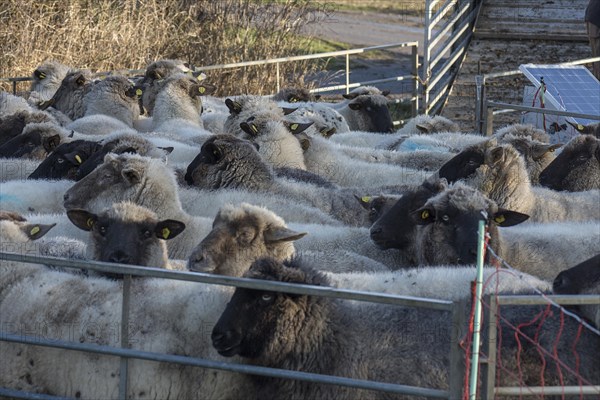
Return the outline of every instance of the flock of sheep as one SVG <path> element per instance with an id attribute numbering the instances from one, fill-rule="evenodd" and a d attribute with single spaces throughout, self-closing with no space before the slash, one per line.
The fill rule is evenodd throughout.
<path id="1" fill-rule="evenodd" d="M 599 294 L 600 286 L 600 139 L 594 134 L 580 135 L 563 146 L 551 144 L 547 133 L 528 125 L 506 126 L 490 137 L 459 132 L 456 124 L 442 117 L 417 116 L 397 131 L 392 124 L 385 93 L 374 87 L 358 87 L 337 104 L 322 102 L 302 89 L 285 89 L 274 96 L 241 95 L 223 99 L 211 96 L 216 87 L 177 60 L 159 60 L 149 65 L 144 76 L 130 79 L 116 74 L 96 80 L 89 71 L 72 69 L 52 60 L 37 67 L 27 97 L 0 92 L 0 251 L 91 260 L 456 301 L 468 300 L 464 312 L 468 317 L 477 251 L 477 226 L 484 219 L 488 228 L 484 293 L 523 294 L 544 293 Z M 445 390 L 449 388 L 449 348 L 467 332 L 467 327 L 453 327 L 449 312 L 344 301 L 329 298 L 137 277 L 132 283 L 130 347 L 141 350 L 242 363 Z M 120 343 L 121 275 L 0 260 L 0 321 L 3 332 L 119 347 Z M 504 386 L 600 385 L 600 335 L 577 322 L 545 307 L 502 307 L 499 328 L 502 358 L 496 384 Z M 129 367 L 129 398 L 300 399 L 411 398 L 372 391 L 131 359 Z M 116 398 L 118 391 L 120 360 L 116 357 L 0 342 L 0 387 L 71 397 Z M 600 306 L 582 306 L 575 312 L 599 329 Z M 498 256 L 518 271 L 493 268 Z M 514 334 L 514 328 L 535 339 L 533 344 Z"/>

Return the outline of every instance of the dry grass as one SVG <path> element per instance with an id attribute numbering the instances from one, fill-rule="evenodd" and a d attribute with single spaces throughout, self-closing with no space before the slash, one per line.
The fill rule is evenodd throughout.
<path id="1" fill-rule="evenodd" d="M 318 3 L 305 0 L 290 0 L 279 2 L 258 2 L 250 0 L 46 0 L 1 0 L 0 5 L 0 77 L 29 76 L 36 66 L 48 59 L 55 59 L 70 66 L 101 71 L 144 68 L 151 61 L 162 58 L 177 58 L 199 66 L 271 58 L 298 54 L 298 48 L 309 48 L 310 39 L 298 35 L 300 27 L 307 23 L 318 23 Z M 225 73 L 209 72 L 207 77 L 219 87 L 219 94 L 273 92 L 275 85 L 275 66 L 230 70 Z M 315 65 L 288 63 L 280 66 L 284 84 L 303 84 L 303 78 Z"/>
<path id="2" fill-rule="evenodd" d="M 425 0 L 328 0 L 329 3 L 338 9 L 345 10 L 378 11 L 376 12 L 389 12 L 397 14 L 420 16 L 424 15 L 425 5 Z"/>

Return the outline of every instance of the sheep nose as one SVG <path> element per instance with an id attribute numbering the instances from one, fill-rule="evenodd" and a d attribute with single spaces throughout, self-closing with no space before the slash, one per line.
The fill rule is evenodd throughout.
<path id="1" fill-rule="evenodd" d="M 383 232 L 383 229 L 380 227 L 372 227 L 370 230 L 370 236 L 372 240 L 374 240 L 380 238 Z"/>
<path id="2" fill-rule="evenodd" d="M 569 280 L 566 276 L 559 274 L 555 279 L 553 282 L 553 290 L 554 292 L 558 292 L 562 289 L 568 288 L 569 284 Z"/>
<path id="3" fill-rule="evenodd" d="M 69 200 L 69 196 L 70 197 L 68 193 L 65 193 L 63 197 L 63 199 L 65 202 Z"/>
<path id="4" fill-rule="evenodd" d="M 131 257 L 127 254 L 123 252 L 119 251 L 114 253 L 109 256 L 108 261 L 111 262 L 125 264 L 129 264 L 131 260 Z"/>
<path id="5" fill-rule="evenodd" d="M 232 342 L 235 335 L 234 330 L 228 330 L 223 332 L 221 331 L 213 330 L 212 335 L 211 333 L 211 338 L 213 345 L 216 349 L 223 349 L 229 346 Z"/>

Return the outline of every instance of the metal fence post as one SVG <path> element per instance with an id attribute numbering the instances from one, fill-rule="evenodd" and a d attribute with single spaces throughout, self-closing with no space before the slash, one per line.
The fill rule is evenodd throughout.
<path id="1" fill-rule="evenodd" d="M 413 99 L 411 103 L 412 103 L 411 115 L 413 118 L 416 117 L 419 111 L 419 76 L 418 72 L 419 62 L 418 49 L 418 45 L 412 46 L 412 70 L 411 72 L 414 78 L 413 83 L 413 88 L 412 95 Z"/>
<path id="2" fill-rule="evenodd" d="M 493 400 L 494 398 L 496 373 L 497 353 L 497 305 L 496 296 L 493 294 L 489 296 L 489 307 L 488 330 L 488 339 L 487 362 L 485 370 L 485 377 L 482 381 L 482 400 Z"/>
<path id="3" fill-rule="evenodd" d="M 349 91 L 350 79 L 350 65 L 349 54 L 346 54 L 345 60 L 346 64 L 345 66 L 346 68 L 345 74 L 346 78 L 346 94 L 348 94 L 350 90 Z"/>
<path id="4" fill-rule="evenodd" d="M 476 400 L 479 365 L 480 337 L 481 329 L 482 300 L 481 302 L 483 282 L 484 255 L 485 237 L 485 222 L 480 220 L 478 231 L 477 262 L 477 272 L 475 296 L 474 325 L 472 347 L 472 358 L 469 387 L 469 400 Z"/>
<path id="5" fill-rule="evenodd" d="M 462 299 L 453 303 L 450 349 L 449 387 L 449 400 L 461 400 L 464 382 L 465 365 L 464 360 L 464 353 L 460 345 L 461 338 L 464 332 L 463 330 L 466 325 L 465 312 L 467 303 L 466 299 Z"/>
<path id="6" fill-rule="evenodd" d="M 423 65 L 422 63 L 423 101 L 423 113 L 428 115 L 429 99 L 429 92 L 428 85 L 430 73 L 429 69 L 429 65 L 431 54 L 430 44 L 431 36 L 431 29 L 430 25 L 432 13 L 433 13 L 431 4 L 431 0 L 426 0 L 425 7 L 425 18 L 424 25 L 425 25 L 424 34 Z"/>
<path id="7" fill-rule="evenodd" d="M 491 136 L 493 133 L 493 128 L 494 118 L 493 107 L 490 106 L 487 102 L 487 101 L 483 104 L 485 104 L 485 115 L 484 132 L 485 136 Z"/>
<path id="8" fill-rule="evenodd" d="M 129 328 L 130 294 L 132 275 L 124 275 L 123 280 L 123 293 L 122 304 L 121 327 L 121 347 L 128 349 L 129 347 Z M 128 384 L 128 357 L 121 357 L 120 363 L 119 388 L 119 399 L 123 400 L 127 400 Z"/>

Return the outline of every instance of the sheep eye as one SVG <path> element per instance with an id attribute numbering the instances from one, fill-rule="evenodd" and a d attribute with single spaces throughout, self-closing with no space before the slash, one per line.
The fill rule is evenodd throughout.
<path id="1" fill-rule="evenodd" d="M 36 145 L 32 142 L 27 142 L 27 144 L 25 144 L 29 147 L 33 147 Z"/>
<path id="2" fill-rule="evenodd" d="M 142 233 L 144 237 L 145 238 L 147 239 L 152 237 L 152 232 L 148 229 L 144 229 Z"/>
<path id="3" fill-rule="evenodd" d="M 215 148 L 215 149 L 212 150 L 212 155 L 216 158 L 220 158 L 221 156 L 221 154 L 219 150 Z"/>
<path id="4" fill-rule="evenodd" d="M 62 158 L 58 158 L 57 161 L 57 163 L 62 164 L 65 160 Z"/>
<path id="5" fill-rule="evenodd" d="M 98 228 L 98 232 L 103 236 L 105 236 L 107 232 L 107 228 L 104 226 L 99 226 Z"/>
<path id="6" fill-rule="evenodd" d="M 444 215 L 443 214 L 442 219 L 444 222 L 448 222 L 450 218 L 449 217 L 448 215 Z"/>
<path id="7" fill-rule="evenodd" d="M 274 296 L 272 294 L 268 293 L 264 293 L 261 297 L 261 300 L 264 302 L 271 302 L 273 300 Z"/>

